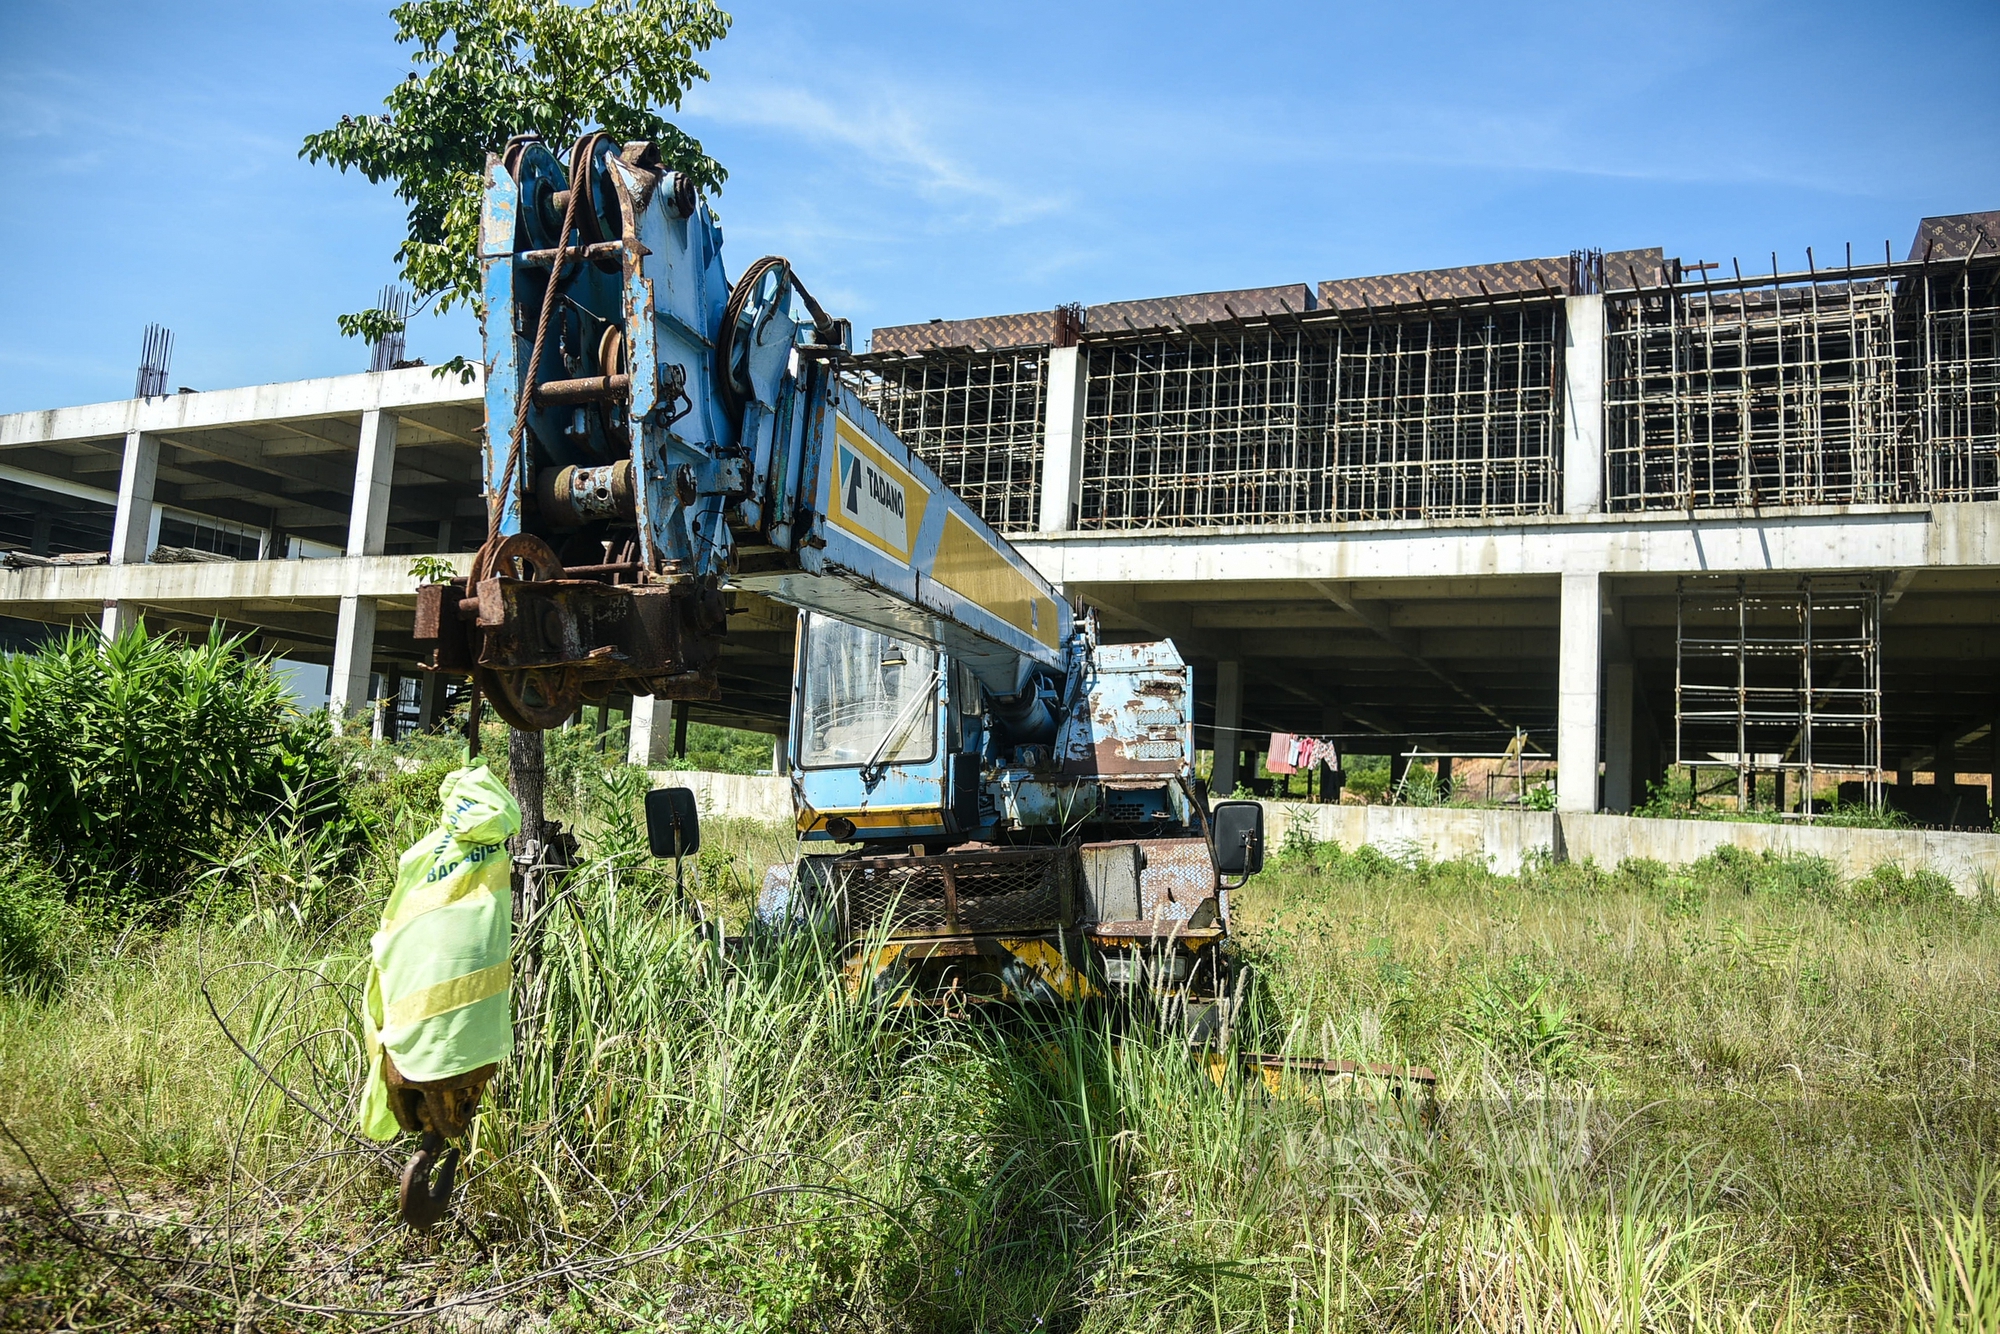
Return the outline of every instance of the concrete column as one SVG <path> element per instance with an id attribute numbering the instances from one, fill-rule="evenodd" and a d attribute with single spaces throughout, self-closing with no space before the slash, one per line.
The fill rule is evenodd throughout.
<path id="1" fill-rule="evenodd" d="M 772 769 L 773 773 L 782 776 L 789 775 L 788 746 L 789 739 L 787 731 L 782 730 L 774 737 Z"/>
<path id="2" fill-rule="evenodd" d="M 356 467 L 355 484 L 346 555 L 381 555 L 385 544 L 398 424 L 398 419 L 392 414 L 377 409 L 363 413 Z"/>
<path id="3" fill-rule="evenodd" d="M 1631 812 L 1634 800 L 1634 668 L 1630 662 L 1606 663 L 1604 670 L 1604 740 L 1603 807 L 1610 812 L 1624 814 Z"/>
<path id="4" fill-rule="evenodd" d="M 1238 783 L 1238 756 L 1241 749 L 1242 678 L 1240 661 L 1222 661 L 1217 664 L 1215 704 L 1214 758 L 1210 786 L 1212 796 L 1226 798 Z"/>
<path id="5" fill-rule="evenodd" d="M 381 555 L 385 544 L 398 420 L 390 413 L 372 409 L 363 414 L 346 551 L 348 557 Z M 350 593 L 340 599 L 329 704 L 337 731 L 350 715 L 367 706 L 377 612 L 375 599 Z"/>
<path id="6" fill-rule="evenodd" d="M 1565 298 L 1563 512 L 1584 515 L 1603 509 L 1604 479 L 1604 311 L 1602 295 L 1585 295 Z"/>
<path id="7" fill-rule="evenodd" d="M 347 595 L 340 599 L 328 700 L 336 732 L 341 730 L 352 716 L 368 708 L 377 608 L 375 598 Z"/>
<path id="8" fill-rule="evenodd" d="M 1042 532 L 1067 531 L 1072 525 L 1072 516 L 1081 497 L 1084 422 L 1087 388 L 1087 368 L 1081 346 L 1051 348 L 1045 389 L 1045 421 L 1038 528 Z"/>
<path id="9" fill-rule="evenodd" d="M 1956 739 L 1951 733 L 1940 734 L 1936 747 L 1933 767 L 1934 783 L 1942 787 L 1955 785 L 1957 772 Z"/>
<path id="10" fill-rule="evenodd" d="M 1589 812 L 1598 809 L 1602 592 L 1601 575 L 1593 571 L 1562 575 L 1558 682 L 1557 771 L 1557 808 L 1562 811 Z"/>
<path id="11" fill-rule="evenodd" d="M 662 766 L 671 758 L 671 743 L 674 710 L 672 701 L 648 696 L 635 696 L 632 701 L 628 739 L 628 763 L 650 768 Z"/>
<path id="12" fill-rule="evenodd" d="M 158 437 L 132 430 L 126 434 L 117 499 L 114 514 L 114 528 L 108 560 L 110 565 L 143 564 L 150 552 L 152 538 L 156 532 L 155 496 L 160 446 Z M 138 620 L 137 610 L 112 598 L 104 604 L 101 626 L 105 638 L 116 638 Z M 118 586 L 114 575 L 114 593 Z"/>

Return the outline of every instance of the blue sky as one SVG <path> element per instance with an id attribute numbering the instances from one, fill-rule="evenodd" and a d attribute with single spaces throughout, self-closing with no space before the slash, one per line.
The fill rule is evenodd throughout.
<path id="1" fill-rule="evenodd" d="M 865 330 L 878 325 L 1561 253 L 1578 246 L 1664 246 L 1669 255 L 1802 267 L 1807 245 L 1823 258 L 1904 250 L 1921 215 L 2000 207 L 2000 5 L 1980 3 L 1573 5 L 1433 4 L 756 3 L 736 4 L 734 33 L 708 57 L 714 80 L 692 93 L 682 120 L 732 172 L 720 203 L 732 272 L 767 251 L 788 254 L 821 300 Z M 387 189 L 296 160 L 299 138 L 349 112 L 369 112 L 408 65 L 380 2 L 205 3 L 0 6 L 0 168 L 11 185 L 1 219 L 0 412 L 129 395 L 143 324 L 158 320 L 177 331 L 172 384 L 210 388 L 362 369 L 366 350 L 337 336 L 334 315 L 365 306 L 392 273 L 402 214 Z M 469 317 L 416 322 L 409 350 L 434 361 L 478 347 Z"/>

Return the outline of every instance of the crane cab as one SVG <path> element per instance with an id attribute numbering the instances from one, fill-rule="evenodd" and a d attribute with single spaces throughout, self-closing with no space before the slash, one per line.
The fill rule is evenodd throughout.
<path id="1" fill-rule="evenodd" d="M 1193 785 L 1191 672 L 1170 643 L 1100 646 L 1088 617 L 1079 622 L 1060 677 L 1029 671 L 1014 696 L 996 697 L 948 653 L 920 641 L 809 612 L 801 617 L 789 750 L 802 856 L 792 875 L 791 903 L 835 924 L 846 950 L 849 985 L 884 989 L 906 1000 L 950 996 L 1068 1003 L 1103 996 L 1171 994 L 1208 1007 L 1225 993 L 1228 892 L 1261 854 L 1261 808 L 1247 803 L 1217 823 Z M 1228 845 L 1218 853 L 1210 831 L 1226 827 Z"/>

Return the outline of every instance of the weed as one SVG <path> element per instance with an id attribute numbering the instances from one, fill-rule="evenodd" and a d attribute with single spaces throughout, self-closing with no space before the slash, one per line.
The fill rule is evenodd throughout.
<path id="1" fill-rule="evenodd" d="M 1550 995 L 1550 979 L 1536 973 L 1525 960 L 1515 959 L 1503 975 L 1485 978 L 1467 999 L 1454 1022 L 1457 1029 L 1510 1067 L 1527 1069 L 1559 1079 L 1578 1073 L 1585 1062 L 1568 1005 Z"/>

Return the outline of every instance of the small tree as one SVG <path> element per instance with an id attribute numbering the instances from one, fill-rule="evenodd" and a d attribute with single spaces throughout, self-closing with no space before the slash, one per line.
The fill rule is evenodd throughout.
<path id="1" fill-rule="evenodd" d="M 337 126 L 306 136 L 299 156 L 362 172 L 371 182 L 394 181 L 397 196 L 409 204 L 407 236 L 396 252 L 403 278 L 417 293 L 419 309 L 433 301 L 440 312 L 461 301 L 480 310 L 477 241 L 485 159 L 518 133 L 538 134 L 559 153 L 586 129 L 599 128 L 622 140 L 652 139 L 666 165 L 714 191 L 726 174 L 698 142 L 664 119 L 660 108 L 678 109 L 688 86 L 709 76 L 694 58 L 724 36 L 732 19 L 710 0 L 602 0 L 580 7 L 557 0 L 415 0 L 392 9 L 398 44 L 414 44 L 412 71 L 384 97 L 385 115 L 343 116 Z M 342 334 L 374 340 L 401 329 L 404 322 L 379 308 L 338 317 Z"/>

